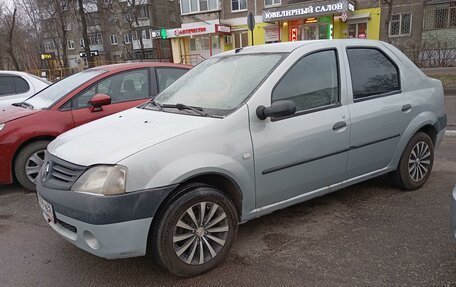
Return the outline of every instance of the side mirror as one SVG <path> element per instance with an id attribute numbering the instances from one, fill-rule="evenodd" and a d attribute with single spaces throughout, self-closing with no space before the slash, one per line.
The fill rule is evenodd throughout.
<path id="1" fill-rule="evenodd" d="M 279 118 L 293 115 L 296 111 L 296 105 L 293 101 L 289 100 L 281 100 L 279 101 L 273 102 L 270 107 L 258 106 L 257 110 L 256 111 L 257 116 L 260 120 L 264 120 L 269 117 L 274 118 Z"/>
<path id="2" fill-rule="evenodd" d="M 101 111 L 103 106 L 111 104 L 111 97 L 105 94 L 97 94 L 93 96 L 93 97 L 89 102 L 89 103 L 92 107 L 91 110 L 92 112 Z"/>

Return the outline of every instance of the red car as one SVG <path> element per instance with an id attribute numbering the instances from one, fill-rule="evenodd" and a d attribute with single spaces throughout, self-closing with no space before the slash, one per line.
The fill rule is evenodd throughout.
<path id="1" fill-rule="evenodd" d="M 189 70 L 190 66 L 165 63 L 142 62 L 142 63 L 120 64 L 96 67 L 70 76 L 50 86 L 23 102 L 7 106 L 0 106 L 0 184 L 12 183 L 15 177 L 22 186 L 31 191 L 35 190 L 35 182 L 44 158 L 44 153 L 49 142 L 63 132 L 86 123 L 139 105 L 156 95 Z"/>

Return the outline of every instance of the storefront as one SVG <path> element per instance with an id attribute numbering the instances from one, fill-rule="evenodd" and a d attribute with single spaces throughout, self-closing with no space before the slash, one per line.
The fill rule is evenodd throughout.
<path id="1" fill-rule="evenodd" d="M 197 64 L 203 60 L 220 53 L 224 51 L 223 47 L 225 43 L 224 36 L 231 34 L 231 27 L 226 25 L 201 23 L 192 23 L 192 27 L 187 27 L 167 30 L 167 36 L 172 39 L 172 43 L 173 57 L 175 61 L 194 65 Z"/>
<path id="2" fill-rule="evenodd" d="M 354 1 L 348 0 L 327 0 L 329 1 L 308 2 L 263 9 L 263 22 L 288 27 L 288 37 L 289 41 L 311 40 L 341 38 L 361 38 L 378 39 L 378 35 L 380 19 L 379 8 L 365 9 L 362 11 L 356 11 Z"/>

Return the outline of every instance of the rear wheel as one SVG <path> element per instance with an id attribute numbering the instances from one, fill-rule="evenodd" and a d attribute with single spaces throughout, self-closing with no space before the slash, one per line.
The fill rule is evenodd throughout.
<path id="1" fill-rule="evenodd" d="M 391 174 L 395 183 L 404 190 L 414 190 L 423 186 L 429 177 L 433 166 L 434 158 L 434 146 L 432 141 L 428 135 L 420 131 L 419 133 L 415 134 L 407 145 L 403 153 L 397 170 Z"/>
<path id="2" fill-rule="evenodd" d="M 231 200 L 218 190 L 210 186 L 197 186 L 189 189 L 175 200 L 162 212 L 154 230 L 151 242 L 154 254 L 157 258 L 159 264 L 172 273 L 178 276 L 194 276 L 211 270 L 224 260 L 232 245 L 236 236 L 238 223 L 236 210 Z"/>
<path id="3" fill-rule="evenodd" d="M 50 141 L 42 140 L 44 141 L 37 141 L 29 144 L 24 147 L 17 155 L 14 166 L 14 171 L 16 178 L 21 185 L 26 189 L 30 191 L 36 191 L 36 180 L 44 161 L 44 157 L 47 146 Z"/>

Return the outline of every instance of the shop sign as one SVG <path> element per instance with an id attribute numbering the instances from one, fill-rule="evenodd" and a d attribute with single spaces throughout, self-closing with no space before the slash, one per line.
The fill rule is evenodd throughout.
<path id="1" fill-rule="evenodd" d="M 154 40 L 155 39 L 161 38 L 161 30 L 152 30 L 151 32 L 151 36 Z"/>
<path id="2" fill-rule="evenodd" d="M 198 28 L 182 29 L 178 29 L 174 30 L 174 35 L 177 36 L 182 36 L 189 35 L 193 34 L 204 33 L 207 31 L 206 27 L 196 27 Z"/>
<path id="3" fill-rule="evenodd" d="M 40 56 L 42 60 L 51 60 L 55 58 L 55 54 L 53 53 L 42 53 Z"/>
<path id="4" fill-rule="evenodd" d="M 91 56 L 97 56 L 99 55 L 99 51 L 97 50 L 91 50 L 90 53 Z M 83 58 L 87 57 L 87 54 L 84 52 L 80 52 L 79 55 L 82 59 Z"/>
<path id="5" fill-rule="evenodd" d="M 334 0 L 330 1 L 326 1 L 314 3 L 305 3 L 297 5 L 292 5 L 268 9 L 263 10 L 263 21 L 268 22 L 286 19 L 299 18 L 303 17 L 307 18 L 320 15 L 324 15 L 339 14 L 353 10 L 354 10 L 354 4 L 353 4 L 347 0 Z"/>
<path id="6" fill-rule="evenodd" d="M 297 41 L 298 37 L 298 28 L 292 28 L 291 31 L 291 41 L 293 42 Z"/>
<path id="7" fill-rule="evenodd" d="M 316 18 L 308 18 L 303 22 L 306 24 L 317 23 L 318 21 L 318 19 Z"/>
<path id="8" fill-rule="evenodd" d="M 230 34 L 231 32 L 231 27 L 226 25 L 215 24 L 215 32 L 217 33 L 226 34 Z"/>
<path id="9" fill-rule="evenodd" d="M 265 42 L 267 43 L 274 42 L 278 42 L 279 40 L 279 27 L 275 26 L 272 26 L 268 27 L 264 27 L 265 33 Z"/>

